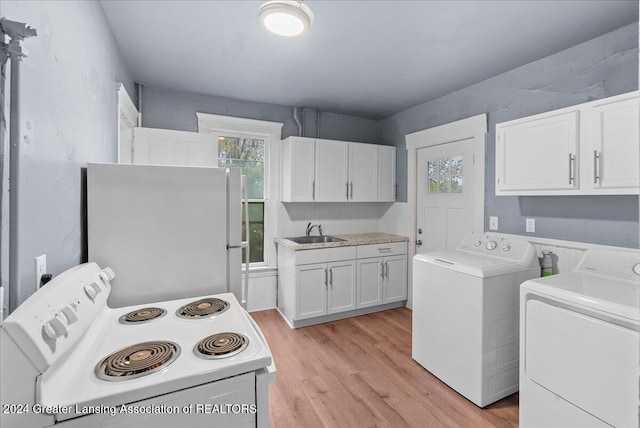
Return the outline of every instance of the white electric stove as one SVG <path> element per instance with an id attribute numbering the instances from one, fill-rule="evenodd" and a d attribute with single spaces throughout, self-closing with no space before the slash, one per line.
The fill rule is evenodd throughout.
<path id="1" fill-rule="evenodd" d="M 276 378 L 268 345 L 259 328 L 231 293 L 227 293 L 112 309 L 106 305 L 114 273 L 109 269 L 101 270 L 94 262 L 74 268 L 60 275 L 28 299 L 7 318 L 1 328 L 1 396 L 3 409 L 1 426 L 12 426 L 117 427 L 234 426 L 268 426 L 268 383 Z"/>

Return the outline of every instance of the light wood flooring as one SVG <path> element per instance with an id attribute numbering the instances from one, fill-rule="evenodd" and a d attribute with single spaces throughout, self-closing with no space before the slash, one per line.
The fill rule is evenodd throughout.
<path id="1" fill-rule="evenodd" d="M 299 329 L 290 329 L 276 310 L 255 312 L 251 314 L 260 326 L 270 346 L 277 367 L 277 381 L 269 385 L 270 427 L 371 427 L 375 426 L 396 427 L 518 427 L 518 395 L 514 394 L 483 409 L 478 408 L 432 375 L 411 358 L 411 311 L 405 307 Z"/>

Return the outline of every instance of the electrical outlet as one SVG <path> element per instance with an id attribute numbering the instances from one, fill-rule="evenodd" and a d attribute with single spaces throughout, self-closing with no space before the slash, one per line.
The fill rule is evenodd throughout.
<path id="1" fill-rule="evenodd" d="M 41 277 L 47 272 L 47 268 L 46 253 L 35 258 L 35 290 L 37 291 L 40 287 Z"/>
<path id="2" fill-rule="evenodd" d="M 535 231 L 535 219 L 531 218 L 527 218 L 526 221 L 526 232 L 530 233 L 534 233 Z"/>
<path id="3" fill-rule="evenodd" d="M 498 231 L 498 217 L 496 216 L 490 216 L 489 227 L 490 230 Z"/>

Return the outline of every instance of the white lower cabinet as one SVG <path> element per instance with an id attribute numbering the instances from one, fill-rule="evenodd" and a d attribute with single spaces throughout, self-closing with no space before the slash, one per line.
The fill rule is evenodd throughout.
<path id="1" fill-rule="evenodd" d="M 356 264 L 354 259 L 350 261 L 344 261 L 296 266 L 296 282 L 297 286 L 296 301 L 296 320 L 304 319 L 356 309 Z"/>
<path id="2" fill-rule="evenodd" d="M 396 256 L 362 259 L 358 259 L 358 279 L 357 283 L 358 299 L 358 308 L 362 308 L 404 300 L 407 298 L 407 256 L 405 254 Z"/>
<path id="3" fill-rule="evenodd" d="M 297 327 L 375 311 L 378 305 L 380 310 L 390 308 L 384 305 L 404 301 L 407 297 L 407 242 L 294 251 L 282 246 L 278 246 L 278 309 L 292 327 Z M 346 313 L 340 317 L 331 315 Z"/>

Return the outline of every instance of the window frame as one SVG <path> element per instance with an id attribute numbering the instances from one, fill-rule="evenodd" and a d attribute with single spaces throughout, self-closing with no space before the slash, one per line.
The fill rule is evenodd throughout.
<path id="1" fill-rule="evenodd" d="M 264 221 L 263 262 L 250 263 L 250 268 L 261 268 L 269 266 L 275 266 L 275 257 L 270 244 L 273 240 L 274 224 L 272 217 L 276 201 L 272 198 L 277 195 L 277 190 L 273 186 L 277 186 L 277 180 L 273 179 L 275 171 L 272 171 L 273 158 L 277 153 L 272 153 L 277 147 L 276 142 L 280 141 L 283 123 L 219 115 L 197 112 L 198 126 L 198 133 L 213 133 L 217 145 L 219 136 L 230 136 L 243 138 L 252 137 L 264 140 L 264 199 L 249 199 L 249 202 L 264 202 Z"/>

